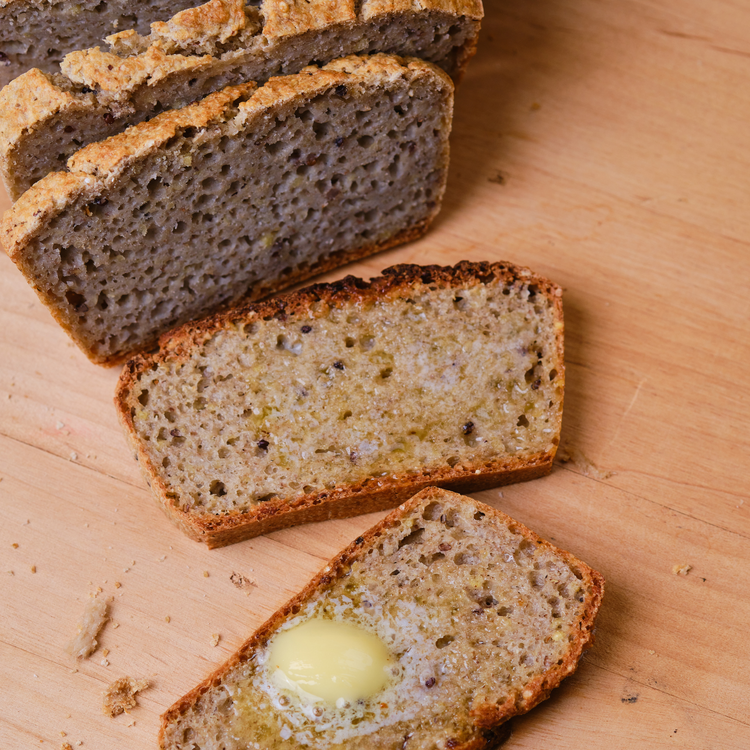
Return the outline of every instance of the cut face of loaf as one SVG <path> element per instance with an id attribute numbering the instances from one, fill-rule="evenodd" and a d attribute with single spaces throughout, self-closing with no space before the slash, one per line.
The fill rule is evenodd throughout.
<path id="1" fill-rule="evenodd" d="M 246 295 L 257 298 L 318 273 L 421 235 L 438 211 L 446 183 L 453 86 L 446 73 L 426 62 L 378 55 L 368 58 L 353 57 L 271 81 L 256 91 L 253 84 L 227 88 L 188 108 L 172 111 L 82 151 L 70 160 L 68 173 L 52 173 L 29 190 L 3 218 L 5 245 L 10 255 L 59 322 L 93 361 L 105 364 L 152 345 L 168 328 L 203 316 Z"/>
<path id="2" fill-rule="evenodd" d="M 194 0 L 172 0 L 168 3 L 161 0 L 107 0 L 106 4 L 98 0 L 4 0 L 0 5 L 0 88 L 32 67 L 53 73 L 67 52 L 92 46 L 119 29 L 133 28 L 142 33 L 148 33 L 149 23 L 196 4 Z"/>
<path id="3" fill-rule="evenodd" d="M 591 643 L 594 620 L 603 594 L 603 577 L 567 552 L 558 549 L 512 519 L 490 507 L 451 492 L 430 488 L 413 497 L 332 560 L 304 591 L 279 610 L 221 668 L 164 714 L 160 739 L 161 750 L 289 750 L 306 747 L 321 750 L 435 749 L 476 750 L 493 747 L 503 721 L 534 708 L 575 668 L 582 653 Z M 394 662 L 389 682 L 379 692 L 350 705 L 309 704 L 295 691 L 280 687 L 267 657 L 277 635 L 311 619 L 343 621 L 381 638 Z"/>
<path id="4" fill-rule="evenodd" d="M 411 0 L 364 0 L 356 11 L 354 2 L 324 0 L 292 2 L 267 0 L 259 9 L 245 4 L 245 0 L 213 0 L 202 6 L 184 11 L 165 23 L 154 23 L 152 33 L 145 38 L 130 30 L 110 36 L 111 53 L 92 49 L 71 53 L 61 66 L 62 75 L 51 77 L 37 70 L 28 71 L 0 93 L 0 173 L 13 200 L 49 172 L 54 171 L 82 146 L 107 138 L 164 110 L 181 107 L 222 88 L 251 80 L 263 83 L 274 75 L 296 73 L 311 63 L 321 64 L 349 54 L 382 52 L 416 57 L 433 62 L 457 79 L 474 51 L 483 9 L 479 0 L 422 0 L 418 9 Z"/>
<path id="5" fill-rule="evenodd" d="M 538 477 L 550 471 L 560 432 L 564 381 L 561 289 L 528 271 L 505 263 L 461 263 L 454 268 L 397 266 L 368 283 L 350 276 L 335 284 L 317 286 L 188 326 L 164 341 L 160 353 L 131 360 L 121 377 L 115 404 L 154 493 L 173 520 L 193 538 L 218 547 L 294 524 L 390 508 L 429 484 L 472 490 Z"/>

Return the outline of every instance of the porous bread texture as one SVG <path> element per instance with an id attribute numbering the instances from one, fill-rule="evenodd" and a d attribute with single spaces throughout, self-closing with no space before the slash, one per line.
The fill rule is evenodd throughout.
<path id="1" fill-rule="evenodd" d="M 196 0 L 137 0 L 107 0 L 106 4 L 97 0 L 6 0 L 0 3 L 0 88 L 32 67 L 49 72 L 55 71 L 65 55 L 73 50 L 90 47 L 119 29 L 135 28 L 141 33 L 148 33 L 149 23 L 196 4 Z"/>
<path id="2" fill-rule="evenodd" d="M 254 84 L 230 87 L 182 110 L 171 111 L 79 152 L 68 162 L 70 172 L 50 174 L 28 191 L 2 219 L 5 249 L 64 328 L 93 362 L 108 363 L 155 344 L 157 337 L 171 327 L 205 315 L 244 296 L 256 298 L 357 258 L 421 235 L 439 210 L 447 174 L 453 86 L 447 74 L 427 62 L 380 55 L 347 58 L 291 76 L 275 78 L 254 92 Z"/>
<path id="3" fill-rule="evenodd" d="M 537 477 L 550 471 L 560 432 L 564 383 L 561 289 L 531 272 L 508 264 L 463 262 L 452 268 L 399 265 L 367 283 L 350 276 L 336 284 L 319 285 L 191 325 L 163 341 L 160 353 L 133 359 L 122 373 L 116 398 L 117 409 L 152 489 L 169 515 L 188 535 L 215 548 L 293 524 L 358 514 L 394 506 L 428 484 L 473 490 Z"/>
<path id="4" fill-rule="evenodd" d="M 311 63 L 321 64 L 350 54 L 383 52 L 431 60 L 457 79 L 474 51 L 483 9 L 480 0 L 429 0 L 381 3 L 365 0 L 357 10 L 353 2 L 322 0 L 289 3 L 267 0 L 260 9 L 245 4 L 245 0 L 211 0 L 207 4 L 183 11 L 167 22 L 152 24 L 152 33 L 145 38 L 131 29 L 109 37 L 110 53 L 97 48 L 70 53 L 62 63 L 62 74 L 50 76 L 35 69 L 17 79 L 0 93 L 0 174 L 13 201 L 47 173 L 54 171 L 82 146 L 102 140 L 167 109 L 182 107 L 224 87 L 252 80 L 261 83 L 276 75 L 296 73 Z"/>
<path id="5" fill-rule="evenodd" d="M 489 506 L 447 491 L 431 488 L 419 493 L 344 550 L 296 597 L 269 619 L 228 662 L 164 714 L 160 736 L 161 750 L 291 750 L 296 748 L 343 749 L 476 750 L 492 747 L 503 722 L 536 706 L 575 668 L 582 653 L 591 644 L 594 621 L 603 594 L 604 578 L 571 554 L 553 546 L 516 521 Z M 354 704 L 338 707 L 307 703 L 295 692 L 280 689 L 269 673 L 266 659 L 275 635 L 315 617 L 352 623 L 380 637 L 396 663 L 390 681 L 382 691 Z"/>

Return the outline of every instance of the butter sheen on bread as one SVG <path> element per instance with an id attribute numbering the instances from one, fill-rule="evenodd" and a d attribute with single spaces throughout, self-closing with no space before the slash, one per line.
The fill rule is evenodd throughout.
<path id="1" fill-rule="evenodd" d="M 332 560 L 305 589 L 270 618 L 230 660 L 164 714 L 160 738 L 161 750 L 292 750 L 314 748 L 329 750 L 480 750 L 493 747 L 507 719 L 532 709 L 575 669 L 582 652 L 591 644 L 594 621 L 603 593 L 603 577 L 569 553 L 553 546 L 519 523 L 491 507 L 442 489 L 428 488 L 406 502 Z M 354 703 L 340 705 L 310 704 L 293 691 L 281 688 L 272 680 L 267 656 L 275 634 L 314 618 L 348 622 L 378 636 L 396 660 L 392 679 L 380 692 Z"/>
<path id="2" fill-rule="evenodd" d="M 230 311 L 215 318 L 191 324 L 163 340 L 160 353 L 135 358 L 123 370 L 115 400 L 120 417 L 158 501 L 187 534 L 212 546 L 219 546 L 298 523 L 348 516 L 394 506 L 429 484 L 471 490 L 539 477 L 550 470 L 559 438 L 564 382 L 561 289 L 529 270 L 504 263 L 461 263 L 454 267 L 396 265 L 368 283 L 352 277 Z"/>

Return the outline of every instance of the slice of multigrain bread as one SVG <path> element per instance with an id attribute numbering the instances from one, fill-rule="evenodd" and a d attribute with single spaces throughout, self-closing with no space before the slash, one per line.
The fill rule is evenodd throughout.
<path id="1" fill-rule="evenodd" d="M 181 12 L 168 22 L 152 24 L 152 33 L 144 38 L 131 29 L 109 37 L 111 50 L 89 49 L 68 54 L 61 67 L 62 75 L 51 77 L 38 70 L 29 71 L 0 92 L 0 172 L 11 197 L 16 200 L 25 189 L 59 166 L 82 146 L 109 137 L 164 110 L 185 105 L 222 88 L 251 80 L 262 83 L 274 75 L 295 73 L 314 61 L 319 64 L 350 54 L 383 52 L 420 58 L 433 62 L 458 79 L 475 49 L 482 11 L 481 0 L 388 0 L 365 0 L 359 5 L 350 0 L 301 0 L 294 2 L 267 0 L 259 9 L 246 4 L 246 0 L 212 0 L 208 4 Z"/>
<path id="2" fill-rule="evenodd" d="M 591 645 L 594 622 L 603 593 L 603 577 L 568 552 L 553 546 L 516 521 L 489 506 L 444 490 L 429 488 L 419 493 L 346 548 L 299 594 L 278 611 L 222 667 L 163 714 L 160 750 L 289 750 L 306 747 L 321 750 L 477 750 L 493 747 L 505 720 L 534 708 L 575 668 L 583 651 Z M 304 701 L 296 691 L 279 687 L 268 655 L 276 635 L 312 619 L 345 621 L 381 638 L 393 660 L 390 680 L 379 692 L 355 703 L 334 706 Z"/>
<path id="3" fill-rule="evenodd" d="M 33 66 L 46 71 L 54 71 L 66 53 L 91 46 L 119 29 L 135 28 L 142 33 L 148 33 L 149 24 L 185 8 L 197 5 L 196 0 L 105 0 L 0 0 L 0 88 Z"/>
<path id="4" fill-rule="evenodd" d="M 257 298 L 331 268 L 422 235 L 439 209 L 447 174 L 453 91 L 451 80 L 442 70 L 424 61 L 379 55 L 347 58 L 291 76 L 278 77 L 256 90 L 252 83 L 221 90 L 195 105 L 169 112 L 100 143 L 90 145 L 69 160 L 69 172 L 51 173 L 26 193 L 3 218 L 2 229 L 6 250 L 59 322 L 93 361 L 106 364 L 154 344 L 159 334 L 174 326 L 203 316 L 246 295 Z"/>
<path id="5" fill-rule="evenodd" d="M 535 478 L 549 472 L 559 439 L 564 381 L 561 289 L 530 271 L 504 263 L 460 263 L 454 267 L 396 265 L 368 283 L 352 277 L 238 309 L 185 327 L 165 339 L 159 353 L 131 360 L 122 373 L 116 397 L 117 410 L 153 491 L 168 514 L 189 536 L 216 547 L 295 524 L 390 508 L 429 484 L 472 490 Z"/>

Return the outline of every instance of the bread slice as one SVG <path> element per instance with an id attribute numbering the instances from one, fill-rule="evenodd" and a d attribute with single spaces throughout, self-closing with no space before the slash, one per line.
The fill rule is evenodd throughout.
<path id="1" fill-rule="evenodd" d="M 196 4 L 195 0 L 137 0 L 107 0 L 106 4 L 98 0 L 4 0 L 0 4 L 0 88 L 32 67 L 51 72 L 55 70 L 65 54 L 71 51 L 92 46 L 104 37 L 120 29 L 133 28 L 146 34 L 150 23 Z"/>
<path id="2" fill-rule="evenodd" d="M 440 69 L 423 61 L 378 55 L 347 58 L 291 76 L 274 78 L 256 91 L 253 83 L 227 88 L 186 109 L 171 111 L 79 152 L 68 162 L 69 172 L 50 174 L 28 191 L 3 218 L 2 231 L 7 252 L 80 348 L 96 363 L 110 363 L 154 344 L 159 334 L 176 325 L 205 315 L 248 294 L 254 299 L 349 261 L 422 235 L 438 211 L 446 183 L 453 94 L 451 79 Z"/>
<path id="3" fill-rule="evenodd" d="M 429 487 L 410 499 L 335 557 L 304 590 L 273 615 L 223 666 L 168 710 L 161 719 L 160 750 L 290 750 L 303 747 L 347 749 L 476 750 L 492 747 L 503 722 L 536 706 L 575 669 L 582 652 L 591 645 L 594 622 L 603 593 L 603 577 L 569 553 L 559 549 L 492 507 L 444 490 Z M 348 706 L 305 703 L 296 691 L 279 688 L 267 656 L 277 634 L 312 619 L 344 621 L 380 637 L 396 663 L 389 683 L 378 693 Z"/>
<path id="4" fill-rule="evenodd" d="M 97 48 L 74 52 L 66 57 L 61 67 L 63 75 L 53 77 L 34 69 L 0 92 L 0 173 L 13 200 L 49 172 L 57 170 L 80 147 L 115 134 L 166 109 L 183 106 L 224 87 L 250 81 L 263 82 L 273 75 L 296 73 L 311 62 L 324 63 L 348 54 L 383 52 L 416 57 L 433 62 L 457 79 L 474 51 L 482 13 L 481 0 L 419 0 L 368 0 L 359 5 L 350 0 L 300 0 L 296 2 L 268 0 L 258 9 L 242 0 L 213 0 L 200 7 L 183 11 L 167 22 L 152 24 L 152 33 L 144 38 L 131 29 L 111 36 L 109 53 Z"/>
<path id="5" fill-rule="evenodd" d="M 116 397 L 118 413 L 157 499 L 175 522 L 192 538 L 217 547 L 295 524 L 354 515 L 394 506 L 424 487 L 435 484 L 469 491 L 533 478 L 549 473 L 559 439 L 564 381 L 561 290 L 549 281 L 508 263 L 461 263 L 454 267 L 396 265 L 368 283 L 354 277 L 309 288 L 186 326 L 163 341 L 161 352 L 129 361 L 121 376 Z"/>

